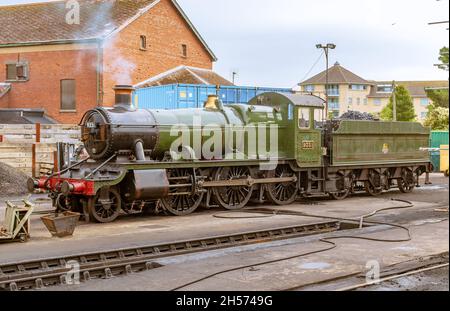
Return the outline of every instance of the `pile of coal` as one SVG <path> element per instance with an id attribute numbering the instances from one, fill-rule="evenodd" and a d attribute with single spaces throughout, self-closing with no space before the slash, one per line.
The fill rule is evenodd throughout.
<path id="1" fill-rule="evenodd" d="M 368 113 L 355 111 L 348 111 L 338 118 L 341 120 L 362 120 L 373 121 L 375 120 L 374 116 Z"/>
<path id="2" fill-rule="evenodd" d="M 27 185 L 28 176 L 19 170 L 8 165 L 4 163 L 0 162 L 0 197 L 14 196 L 18 196 L 28 194 L 28 190 Z"/>

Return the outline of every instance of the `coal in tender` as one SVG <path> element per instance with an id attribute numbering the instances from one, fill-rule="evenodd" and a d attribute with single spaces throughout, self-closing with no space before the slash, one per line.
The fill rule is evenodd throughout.
<path id="1" fill-rule="evenodd" d="M 339 117 L 340 120 L 358 120 L 375 121 L 375 120 L 374 116 L 369 113 L 354 111 L 348 111 Z"/>

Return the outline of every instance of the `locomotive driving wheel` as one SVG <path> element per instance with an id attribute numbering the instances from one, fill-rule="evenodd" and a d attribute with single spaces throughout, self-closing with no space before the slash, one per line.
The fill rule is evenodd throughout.
<path id="1" fill-rule="evenodd" d="M 113 222 L 119 216 L 121 208 L 122 202 L 119 192 L 114 188 L 108 187 L 104 187 L 98 191 L 95 197 L 90 198 L 88 201 L 88 210 L 90 218 L 97 222 L 102 223 L 106 223 Z"/>
<path id="2" fill-rule="evenodd" d="M 375 171 L 376 170 L 371 170 L 369 174 L 369 180 L 365 181 L 365 189 L 367 193 L 373 196 L 377 196 L 381 194 L 383 191 L 382 181 L 381 174 Z"/>
<path id="3" fill-rule="evenodd" d="M 171 187 L 168 197 L 161 199 L 161 204 L 166 211 L 175 216 L 184 216 L 193 213 L 199 206 L 202 201 L 204 194 L 203 192 L 193 191 L 194 180 L 193 171 L 192 169 L 173 169 L 168 171 L 168 176 Z M 196 174 L 200 172 L 197 170 Z"/>
<path id="4" fill-rule="evenodd" d="M 297 187 L 297 182 L 293 181 L 289 182 L 279 183 L 266 184 L 266 192 L 268 200 L 272 203 L 280 206 L 292 204 L 296 199 L 298 190 Z M 268 171 L 266 175 L 267 178 L 279 178 L 294 177 L 295 173 L 290 169 L 289 165 L 280 165 L 274 170 Z"/>
<path id="5" fill-rule="evenodd" d="M 224 208 L 230 210 L 237 210 L 245 207 L 251 198 L 254 187 L 254 185 L 247 185 L 243 186 L 226 186 L 218 187 L 214 188 L 213 192 L 216 199 L 219 204 Z M 224 182 L 225 185 L 227 181 L 240 180 L 248 180 L 251 176 L 251 172 L 249 167 L 241 166 L 243 167 L 227 167 L 219 168 L 216 172 L 214 180 Z"/>
<path id="6" fill-rule="evenodd" d="M 402 193 L 409 193 L 413 191 L 415 187 L 415 182 L 414 173 L 410 170 L 406 169 L 402 169 L 402 178 L 397 179 L 397 181 L 399 189 Z"/>

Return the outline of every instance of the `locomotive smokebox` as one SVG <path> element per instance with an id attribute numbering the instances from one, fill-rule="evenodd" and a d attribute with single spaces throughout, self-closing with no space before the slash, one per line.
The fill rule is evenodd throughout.
<path id="1" fill-rule="evenodd" d="M 133 86 L 129 85 L 117 85 L 114 87 L 115 95 L 115 106 L 121 107 L 127 109 L 132 109 L 134 108 L 132 102 L 132 94 L 134 90 L 135 90 Z"/>
<path id="2" fill-rule="evenodd" d="M 159 131 L 157 123 L 153 115 L 150 110 L 136 109 L 132 103 L 132 95 L 134 88 L 128 85 L 118 85 L 114 88 L 115 94 L 115 100 L 114 107 L 98 107 L 87 112 L 80 121 L 82 140 L 91 159 L 97 160 L 109 158 L 115 154 L 129 155 L 130 159 L 134 158 L 138 161 L 143 161 L 148 160 L 157 143 L 159 135 Z"/>

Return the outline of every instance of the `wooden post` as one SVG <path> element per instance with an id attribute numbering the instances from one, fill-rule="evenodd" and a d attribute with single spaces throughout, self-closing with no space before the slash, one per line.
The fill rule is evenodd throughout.
<path id="1" fill-rule="evenodd" d="M 41 137 L 41 125 L 40 123 L 36 123 L 36 143 L 40 143 Z"/>
<path id="2" fill-rule="evenodd" d="M 55 151 L 53 153 L 53 164 L 54 166 L 53 173 L 55 173 L 59 171 L 58 160 L 58 153 L 59 152 Z"/>
<path id="3" fill-rule="evenodd" d="M 34 179 L 37 175 L 36 174 L 36 144 L 33 144 L 32 147 L 32 176 Z"/>

